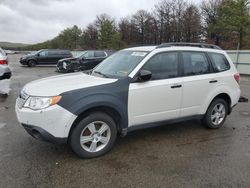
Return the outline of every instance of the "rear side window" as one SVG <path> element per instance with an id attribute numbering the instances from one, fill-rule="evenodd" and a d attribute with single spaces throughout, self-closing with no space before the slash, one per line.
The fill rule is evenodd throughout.
<path id="1" fill-rule="evenodd" d="M 198 75 L 205 74 L 210 72 L 209 63 L 207 58 L 205 54 L 206 53 L 200 52 L 182 52 L 183 58 L 183 62 L 184 74 L 185 76 Z"/>
<path id="2" fill-rule="evenodd" d="M 105 57 L 107 55 L 102 51 L 97 51 L 94 53 L 95 57 Z"/>
<path id="3" fill-rule="evenodd" d="M 214 67 L 217 72 L 220 72 L 225 71 L 230 69 L 230 65 L 227 59 L 223 54 L 215 53 L 209 53 L 209 55 L 212 61 Z"/>
<path id="4" fill-rule="evenodd" d="M 49 56 L 53 56 L 58 55 L 58 52 L 57 51 L 49 50 L 48 53 Z"/>
<path id="5" fill-rule="evenodd" d="M 158 80 L 162 79 L 173 78 L 178 76 L 178 54 L 175 52 L 168 52 L 166 53 L 161 53 L 157 54 L 150 59 L 143 67 L 143 68 L 141 69 L 150 71 L 152 74 L 152 80 Z"/>

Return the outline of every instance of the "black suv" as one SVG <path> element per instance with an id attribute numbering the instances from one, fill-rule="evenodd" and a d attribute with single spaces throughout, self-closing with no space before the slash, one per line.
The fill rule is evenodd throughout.
<path id="1" fill-rule="evenodd" d="M 74 58 L 68 58 L 62 59 L 58 61 L 57 68 L 59 72 L 65 72 L 63 73 L 70 72 L 81 71 L 88 70 L 92 69 L 106 58 L 113 52 L 109 51 L 94 51 L 90 50 L 92 51 L 85 51 L 76 57 Z"/>
<path id="2" fill-rule="evenodd" d="M 57 64 L 58 60 L 65 58 L 73 57 L 70 51 L 69 50 L 51 49 L 44 49 L 36 52 L 20 58 L 20 63 L 23 65 L 27 65 L 30 67 L 37 65 L 44 65 L 53 64 Z"/>

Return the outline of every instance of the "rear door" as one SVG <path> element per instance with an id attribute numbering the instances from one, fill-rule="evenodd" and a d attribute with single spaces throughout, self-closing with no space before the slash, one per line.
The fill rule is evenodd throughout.
<path id="1" fill-rule="evenodd" d="M 63 57 L 64 59 L 64 51 L 60 50 L 49 50 L 48 53 L 49 59 L 49 63 L 52 64 L 57 64 L 58 60 L 62 59 Z"/>
<path id="2" fill-rule="evenodd" d="M 135 82 L 130 84 L 129 91 L 128 106 L 129 122 L 129 126 L 133 126 L 141 124 L 162 121 L 170 119 L 175 119 L 179 117 L 180 113 L 181 102 L 182 92 L 182 79 L 179 75 L 178 52 L 162 52 L 164 53 L 159 53 L 150 58 L 140 70 L 147 70 L 152 73 L 152 77 L 150 81 L 142 82 Z"/>
<path id="3" fill-rule="evenodd" d="M 210 93 L 218 85 L 218 81 L 215 77 L 214 71 L 210 61 L 208 57 L 207 53 L 203 52 L 189 51 L 182 51 L 183 83 L 183 92 L 181 112 L 181 117 L 191 116 L 201 114 L 201 109 Z"/>

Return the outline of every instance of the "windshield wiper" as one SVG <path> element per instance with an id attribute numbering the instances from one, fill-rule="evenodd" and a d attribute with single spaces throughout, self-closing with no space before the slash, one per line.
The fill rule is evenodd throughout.
<path id="1" fill-rule="evenodd" d="M 108 78 L 108 76 L 99 71 L 94 71 L 93 73 L 99 74 L 100 75 L 106 78 Z"/>

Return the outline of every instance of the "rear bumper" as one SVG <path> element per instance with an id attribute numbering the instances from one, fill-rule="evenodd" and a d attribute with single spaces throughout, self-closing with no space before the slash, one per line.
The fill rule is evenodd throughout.
<path id="1" fill-rule="evenodd" d="M 67 143 L 67 138 L 59 138 L 55 137 L 49 133 L 45 130 L 39 127 L 34 126 L 25 124 L 22 124 L 22 125 L 27 132 L 34 138 L 39 140 L 46 141 L 52 143 L 59 144 L 63 144 Z"/>

